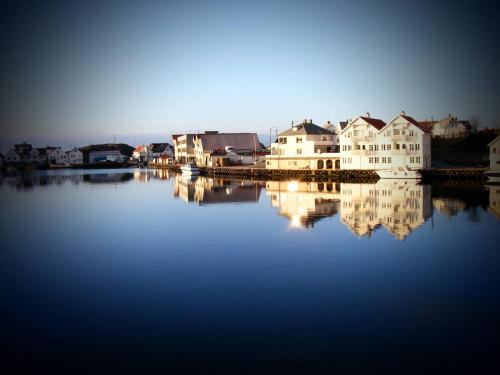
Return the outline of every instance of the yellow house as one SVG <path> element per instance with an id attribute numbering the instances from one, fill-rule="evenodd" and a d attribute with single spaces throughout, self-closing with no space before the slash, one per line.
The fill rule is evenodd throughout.
<path id="1" fill-rule="evenodd" d="M 273 169 L 294 170 L 301 169 L 320 170 L 325 169 L 329 170 L 336 169 L 340 169 L 340 160 L 338 140 L 336 133 L 312 123 L 312 120 L 305 119 L 302 123 L 294 125 L 289 129 L 279 134 L 277 142 L 271 144 L 271 155 L 266 155 L 266 169 Z"/>

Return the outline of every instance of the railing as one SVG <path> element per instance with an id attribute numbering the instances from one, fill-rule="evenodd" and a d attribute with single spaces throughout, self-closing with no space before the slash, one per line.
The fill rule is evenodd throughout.
<path id="1" fill-rule="evenodd" d="M 401 134 L 393 134 L 391 137 L 391 139 L 395 141 L 399 140 L 403 140 L 404 141 L 408 140 L 407 136 L 408 138 L 409 136 Z"/>
<path id="2" fill-rule="evenodd" d="M 358 136 L 353 136 L 351 137 L 353 141 L 365 141 L 369 142 L 373 141 L 374 138 L 372 136 L 356 135 Z"/>

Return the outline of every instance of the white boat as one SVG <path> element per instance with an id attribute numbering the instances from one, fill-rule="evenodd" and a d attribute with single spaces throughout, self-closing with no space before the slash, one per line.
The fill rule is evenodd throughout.
<path id="1" fill-rule="evenodd" d="M 380 170 L 376 170 L 377 175 L 381 178 L 388 179 L 421 179 L 422 175 L 416 170 L 411 170 L 407 168 L 399 167 L 401 168 L 386 169 Z"/>
<path id="2" fill-rule="evenodd" d="M 188 163 L 186 164 L 180 168 L 182 172 L 183 175 L 199 175 L 201 170 L 194 164 Z"/>

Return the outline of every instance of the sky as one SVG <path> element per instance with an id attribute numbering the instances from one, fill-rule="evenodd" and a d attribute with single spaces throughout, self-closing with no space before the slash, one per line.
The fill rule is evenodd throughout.
<path id="1" fill-rule="evenodd" d="M 389 121 L 402 110 L 419 120 L 442 118 L 450 113 L 461 118 L 480 117 L 484 126 L 500 124 L 500 71 L 497 67 L 500 55 L 500 14 L 494 2 L 468 1 L 258 1 L 120 1 L 6 2 L 0 16 L 2 59 L 0 74 L 0 147 L 5 152 L 8 144 L 25 140 L 41 146 L 48 143 L 66 146 L 117 140 L 131 144 L 151 141 L 162 142 L 173 133 L 215 130 L 230 132 L 250 131 L 268 135 L 270 128 L 284 130 L 294 121 L 309 118 L 320 125 L 328 120 L 337 122 L 370 112 L 371 116 Z"/>

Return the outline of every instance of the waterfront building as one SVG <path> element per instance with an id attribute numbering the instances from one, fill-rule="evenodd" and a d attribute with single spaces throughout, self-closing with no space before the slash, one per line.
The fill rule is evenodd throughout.
<path id="1" fill-rule="evenodd" d="M 500 186 L 496 185 L 490 185 L 489 187 L 488 185 L 489 193 L 489 204 L 488 211 L 495 215 L 499 220 L 500 218 Z"/>
<path id="2" fill-rule="evenodd" d="M 71 165 L 78 165 L 83 164 L 83 153 L 76 147 L 71 150 L 66 152 L 67 153 L 68 163 Z"/>
<path id="3" fill-rule="evenodd" d="M 5 162 L 8 163 L 14 163 L 21 162 L 22 160 L 21 155 L 14 149 L 10 149 L 6 154 L 4 158 Z"/>
<path id="4" fill-rule="evenodd" d="M 129 159 L 127 156 L 122 154 L 119 149 L 97 149 L 89 152 L 89 163 L 110 162 L 115 162 L 120 163 Z"/>
<path id="5" fill-rule="evenodd" d="M 148 161 L 148 154 L 149 154 L 148 150 L 148 146 L 144 145 L 138 145 L 134 150 L 132 154 L 133 158 L 137 160 L 139 162 L 144 163 Z"/>
<path id="6" fill-rule="evenodd" d="M 471 132 L 472 127 L 469 121 L 462 120 L 458 120 L 457 117 L 453 117 L 450 113 L 448 116 L 439 121 L 432 124 L 432 137 L 452 138 L 456 138 L 465 136 Z"/>
<path id="7" fill-rule="evenodd" d="M 271 144 L 271 155 L 266 155 L 266 169 L 287 169 L 291 170 L 304 169 L 318 170 L 327 169 L 339 169 L 340 165 L 339 144 L 337 134 L 334 132 L 314 124 L 311 119 L 305 119 L 302 123 L 296 124 L 286 131 L 279 134 L 276 142 Z"/>
<path id="8" fill-rule="evenodd" d="M 376 153 L 368 158 L 369 163 L 373 169 L 384 169 L 402 167 L 423 170 L 431 168 L 431 133 L 430 129 L 424 126 L 402 111 L 402 112 L 381 129 L 376 137 Z"/>
<path id="9" fill-rule="evenodd" d="M 194 145 L 193 141 L 196 134 L 178 134 L 176 135 L 172 135 L 173 144 L 174 150 L 175 161 L 182 163 L 195 162 L 196 156 L 194 150 Z"/>
<path id="10" fill-rule="evenodd" d="M 60 148 L 62 147 L 47 147 L 46 149 L 47 159 L 49 163 L 59 165 L 67 164 L 68 162 L 68 155 Z"/>
<path id="11" fill-rule="evenodd" d="M 264 148 L 258 139 L 257 133 L 226 133 L 210 132 L 208 133 L 196 135 L 193 140 L 194 145 L 195 161 L 198 166 L 205 167 L 221 166 L 234 164 L 239 165 L 249 165 L 254 164 L 256 151 Z"/>
<path id="12" fill-rule="evenodd" d="M 347 125 L 340 133 L 340 152 L 341 168 L 358 170 L 375 169 L 375 166 L 381 162 L 378 155 L 379 149 L 376 138 L 379 131 L 386 126 L 385 122 L 379 119 L 372 118 L 368 112 L 365 116 L 358 116 Z"/>
<path id="13" fill-rule="evenodd" d="M 337 214 L 339 210 L 340 200 L 340 184 L 331 182 L 312 182 L 290 181 L 266 181 L 266 194 L 270 196 L 272 207 L 276 208 L 279 214 L 290 220 L 290 225 L 293 227 L 311 228 L 317 222 L 325 218 L 331 217 Z"/>
<path id="14" fill-rule="evenodd" d="M 14 145 L 14 151 L 18 154 L 19 158 L 19 160 L 14 161 L 31 162 L 31 158 L 30 154 L 32 149 L 32 145 L 25 142 L 22 142 L 24 143 Z M 15 158 L 15 155 L 11 155 L 12 158 Z"/>
<path id="15" fill-rule="evenodd" d="M 152 160 L 153 159 L 158 158 L 163 155 L 163 156 L 174 157 L 174 150 L 173 146 L 168 143 L 151 143 L 148 147 L 148 160 Z"/>
<path id="16" fill-rule="evenodd" d="M 488 144 L 489 150 L 490 169 L 491 171 L 500 172 L 500 135 L 493 140 L 493 141 Z"/>

